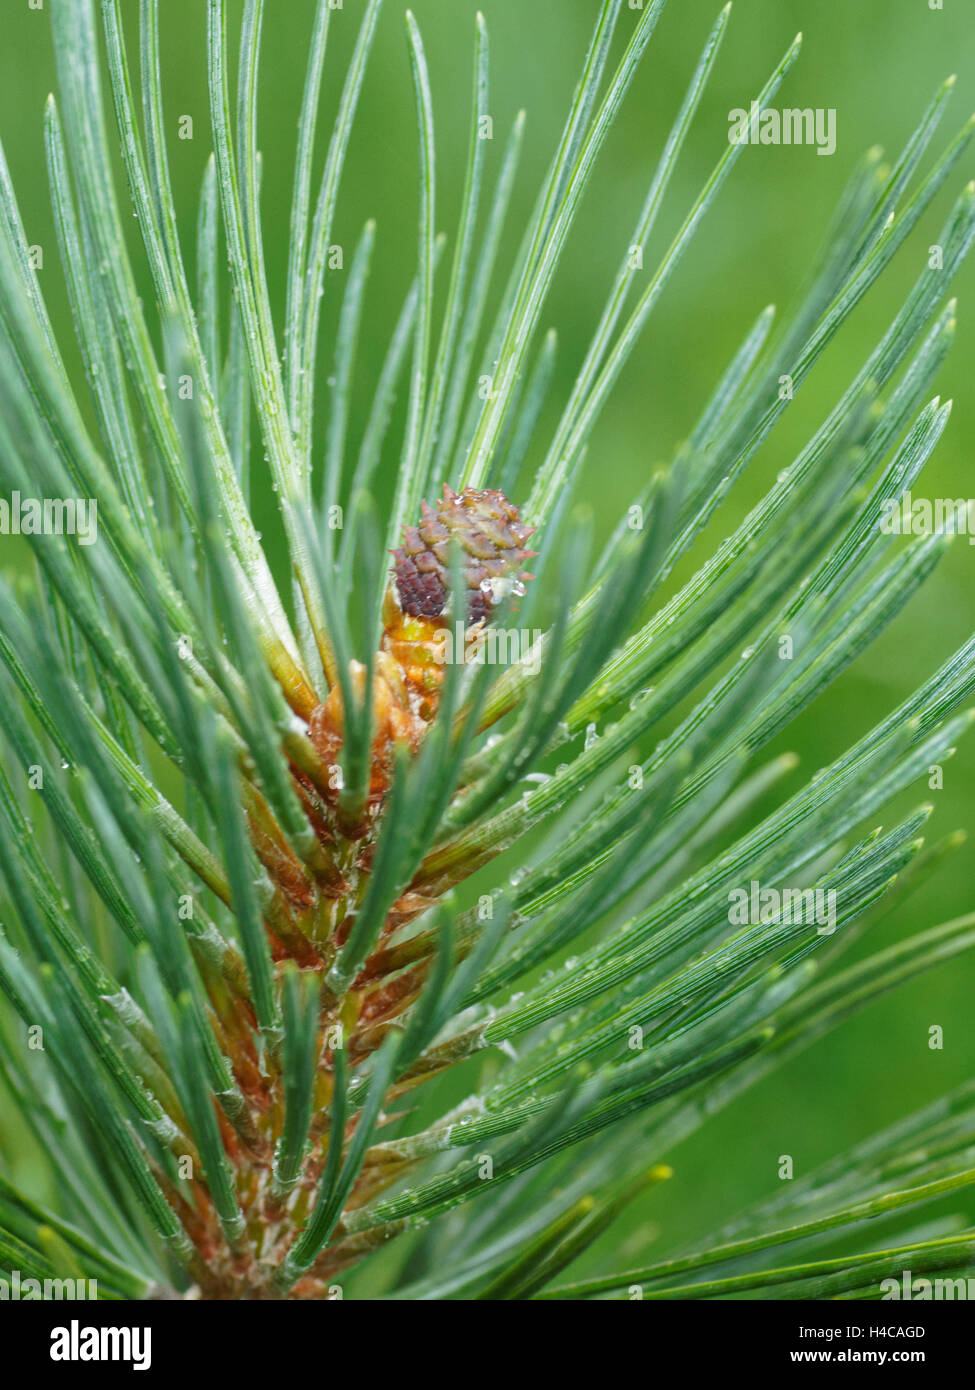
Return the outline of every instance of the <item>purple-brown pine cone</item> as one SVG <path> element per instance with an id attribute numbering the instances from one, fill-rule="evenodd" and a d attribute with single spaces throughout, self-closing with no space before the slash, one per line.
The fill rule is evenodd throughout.
<path id="1" fill-rule="evenodd" d="M 500 490 L 466 488 L 458 495 L 445 484 L 443 497 L 433 510 L 422 502 L 422 521 L 418 527 L 404 527 L 403 544 L 393 552 L 397 593 L 403 611 L 411 616 L 435 619 L 443 616 L 449 593 L 449 545 L 453 536 L 462 548 L 463 571 L 468 591 L 466 622 L 470 625 L 488 619 L 499 602 L 504 579 L 521 582 L 533 576 L 520 571 L 523 563 L 537 553 L 524 547 L 535 528 L 520 522 L 518 510 Z"/>

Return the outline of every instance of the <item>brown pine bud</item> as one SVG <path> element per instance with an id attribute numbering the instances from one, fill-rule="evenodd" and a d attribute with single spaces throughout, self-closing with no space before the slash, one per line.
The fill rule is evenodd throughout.
<path id="1" fill-rule="evenodd" d="M 466 488 L 458 494 L 445 485 L 443 499 L 432 509 L 422 503 L 422 520 L 418 527 L 404 527 L 403 544 L 393 552 L 396 588 L 402 611 L 413 618 L 439 619 L 444 615 L 449 599 L 451 539 L 459 543 L 467 595 L 467 624 L 489 621 L 492 611 L 510 589 L 523 592 L 524 581 L 532 576 L 521 572 L 521 565 L 537 552 L 526 549 L 524 544 L 536 529 L 520 522 L 518 510 L 500 490 Z"/>

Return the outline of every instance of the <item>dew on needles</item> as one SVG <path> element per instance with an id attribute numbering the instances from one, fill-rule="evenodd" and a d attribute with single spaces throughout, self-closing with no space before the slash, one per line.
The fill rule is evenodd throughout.
<path id="1" fill-rule="evenodd" d="M 576 368 L 555 372 L 552 287 L 613 122 L 639 112 L 632 86 L 665 5 L 604 0 L 534 212 L 523 226 L 513 212 L 526 120 L 482 140 L 492 109 L 486 18 L 476 16 L 466 163 L 443 178 L 442 130 L 458 113 L 434 111 L 424 40 L 414 15 L 405 21 L 417 121 L 415 266 L 390 306 L 369 291 L 370 254 L 408 225 L 389 189 L 369 188 L 379 214 L 335 266 L 345 157 L 379 25 L 400 22 L 379 0 L 311 5 L 281 295 L 266 273 L 258 129 L 275 92 L 262 62 L 262 4 L 207 0 L 208 154 L 198 207 L 175 204 L 165 117 L 172 103 L 152 4 L 137 37 L 120 0 L 50 0 L 57 92 L 38 116 L 64 286 L 35 273 L 5 157 L 0 156 L 0 481 L 9 494 L 97 498 L 101 543 L 78 547 L 69 533 L 28 536 L 31 570 L 0 582 L 0 921 L 0 1091 L 19 1119 L 0 1157 L 0 1279 L 14 1246 L 42 1277 L 86 1277 L 105 1298 L 330 1299 L 336 1288 L 417 1299 L 665 1296 L 688 1279 L 702 1299 L 760 1273 L 763 1297 L 795 1290 L 796 1243 L 841 1233 L 829 1295 L 865 1292 L 858 1262 L 894 1171 L 905 1209 L 931 1196 L 924 1145 L 938 1143 L 941 1182 L 963 1186 L 975 1114 L 970 1087 L 906 1118 L 782 1202 L 778 1193 L 686 1250 L 657 1193 L 658 1254 L 594 1244 L 632 1201 L 669 1178 L 671 1149 L 800 1048 L 889 988 L 975 945 L 971 916 L 887 938 L 884 918 L 960 841 L 931 836 L 932 807 L 900 804 L 967 730 L 975 664 L 971 640 L 814 777 L 764 751 L 901 613 L 951 539 L 940 531 L 892 541 L 881 529 L 882 501 L 909 493 L 949 424 L 950 408 L 931 389 L 957 328 L 950 286 L 975 237 L 975 191 L 962 186 L 941 229 L 922 220 L 969 150 L 972 122 L 930 156 L 952 85 L 939 87 L 903 152 L 857 164 L 823 256 L 790 318 L 759 307 L 718 378 L 686 383 L 699 417 L 686 442 L 654 440 L 664 459 L 606 528 L 602 411 L 649 318 L 737 162 L 763 152 L 719 139 L 712 171 L 686 208 L 670 183 L 732 17 L 727 5 L 707 33 L 633 227 L 604 227 L 605 259 L 587 272 L 607 293 Z M 861 369 L 834 394 L 812 369 L 918 224 L 943 251 L 874 334 Z M 740 524 L 718 512 L 787 410 L 782 377 L 821 404 L 819 425 Z M 728 899 L 752 886 L 800 905 L 740 924 Z M 768 75 L 755 109 L 770 108 L 800 54 L 796 39 Z M 651 268 L 653 222 L 665 197 L 681 230 Z M 822 936 L 804 893 L 834 895 L 835 931 Z M 358 29 L 343 72 L 325 37 L 340 21 Z M 943 1268 L 972 1256 L 937 1233 L 928 1243 Z M 325 76 L 338 104 L 330 131 L 318 107 Z M 702 532 L 723 520 L 723 539 L 709 552 Z"/>

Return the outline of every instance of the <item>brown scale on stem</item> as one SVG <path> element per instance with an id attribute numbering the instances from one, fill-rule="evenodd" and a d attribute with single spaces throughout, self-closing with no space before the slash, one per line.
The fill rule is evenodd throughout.
<path id="1" fill-rule="evenodd" d="M 296 790 L 330 870 L 307 872 L 263 825 L 251 823 L 258 853 L 287 908 L 295 929 L 286 941 L 279 922 L 275 924 L 275 959 L 289 956 L 305 967 L 318 968 L 330 958 L 326 943 L 338 950 L 346 936 L 368 879 L 384 801 L 389 790 L 398 749 L 415 755 L 437 716 L 445 674 L 450 628 L 463 621 L 467 643 L 477 640 L 501 601 L 532 577 L 522 567 L 536 552 L 526 547 L 534 529 L 520 520 L 517 507 L 496 489 L 454 491 L 446 485 L 434 508 L 423 503 L 419 525 L 404 527 L 401 545 L 392 552 L 393 566 L 383 605 L 383 632 L 379 651 L 375 654 L 371 695 L 373 736 L 366 804 L 355 824 L 343 819 L 338 776 L 345 730 L 342 687 L 338 682 L 308 716 L 308 738 L 324 772 L 314 780 L 291 763 Z M 402 893 L 387 916 L 377 949 L 398 929 L 426 911 L 438 897 L 415 886 Z M 466 600 L 463 615 L 451 612 L 451 557 L 455 546 Z M 350 669 L 351 687 L 357 698 L 365 698 L 366 668 L 355 662 Z M 299 952 L 295 947 L 304 934 L 314 942 L 314 952 Z M 331 904 L 324 914 L 318 906 L 325 899 Z M 316 925 L 304 929 L 317 911 Z"/>
<path id="2" fill-rule="evenodd" d="M 525 547 L 534 529 L 521 521 L 516 507 L 500 491 L 467 488 L 458 493 L 446 486 L 434 508 L 423 503 L 420 524 L 406 527 L 396 549 L 383 605 L 383 634 L 373 662 L 371 763 L 365 806 L 353 815 L 340 802 L 340 766 L 345 730 L 342 687 L 337 681 L 323 700 L 307 710 L 307 739 L 294 733 L 286 752 L 293 785 L 312 834 L 303 846 L 289 843 L 260 794 L 251 786 L 245 803 L 251 841 L 274 889 L 265 921 L 274 962 L 293 961 L 322 980 L 349 932 L 369 880 L 384 806 L 400 751 L 416 755 L 438 714 L 448 655 L 463 661 L 502 601 L 531 577 L 522 567 L 535 552 Z M 208 1194 L 196 1184 L 175 1199 L 206 1268 L 200 1288 L 209 1297 L 276 1296 L 259 1271 L 271 1252 L 280 1259 L 307 1215 L 328 1146 L 328 1101 L 332 1091 L 332 1055 L 325 1028 L 340 1022 L 353 1068 L 367 1058 L 420 994 L 429 969 L 428 960 L 400 972 L 385 947 L 392 935 L 434 905 L 438 892 L 417 884 L 405 889 L 391 907 L 370 956 L 342 1006 L 323 1009 L 309 1153 L 301 1179 L 291 1193 L 271 1194 L 271 1167 L 284 1116 L 278 1060 L 272 1052 L 262 1058 L 255 1047 L 251 1006 L 223 991 L 217 1001 L 221 1035 L 249 1113 L 243 1134 L 218 1113 L 224 1148 L 237 1173 L 238 1200 L 249 1224 L 256 1212 L 274 1228 L 261 1255 L 247 1247 L 232 1253 L 223 1243 Z M 343 1248 L 340 1223 L 335 1242 L 293 1288 L 291 1297 L 321 1297 L 331 1275 L 355 1258 L 353 1247 Z M 346 1206 L 351 1208 L 395 1179 L 399 1163 L 375 1167 L 367 1162 Z M 463 613 L 451 611 L 451 562 L 456 552 L 465 600 Z M 366 668 L 351 664 L 351 689 L 358 700 L 365 698 Z M 451 652 L 448 640 L 460 623 L 465 636 L 458 651 Z M 423 1072 L 393 1089 L 396 1095 L 425 1078 Z"/>

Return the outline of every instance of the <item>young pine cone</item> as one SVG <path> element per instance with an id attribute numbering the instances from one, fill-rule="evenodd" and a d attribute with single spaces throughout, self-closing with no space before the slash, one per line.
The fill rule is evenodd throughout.
<path id="1" fill-rule="evenodd" d="M 466 488 L 458 495 L 445 484 L 443 497 L 434 510 L 421 503 L 423 518 L 419 527 L 404 527 L 403 545 L 394 551 L 396 588 L 403 613 L 418 618 L 436 619 L 442 617 L 449 598 L 450 546 L 452 539 L 461 546 L 463 575 L 468 590 L 466 620 L 469 625 L 489 620 L 492 610 L 511 587 L 523 587 L 523 581 L 532 576 L 518 572 L 524 561 L 537 553 L 524 548 L 524 543 L 536 529 L 520 522 L 518 510 L 500 490 Z"/>
<path id="2" fill-rule="evenodd" d="M 532 577 L 520 568 L 536 552 L 524 547 L 535 528 L 520 522 L 518 510 L 500 490 L 466 488 L 458 494 L 445 485 L 443 498 L 432 508 L 423 502 L 420 526 L 405 526 L 402 545 L 393 551 L 393 578 L 385 593 L 383 635 L 373 683 L 374 727 L 372 794 L 382 796 L 388 784 L 394 743 L 406 743 L 415 750 L 436 715 L 444 672 L 444 636 L 453 621 L 481 631 L 507 592 L 522 593 L 524 582 Z M 322 757 L 329 763 L 336 762 L 342 741 L 341 693 L 337 685 L 311 716 L 310 734 Z M 467 598 L 465 614 L 449 614 L 451 540 L 458 542 Z M 353 673 L 361 683 L 361 670 Z"/>

